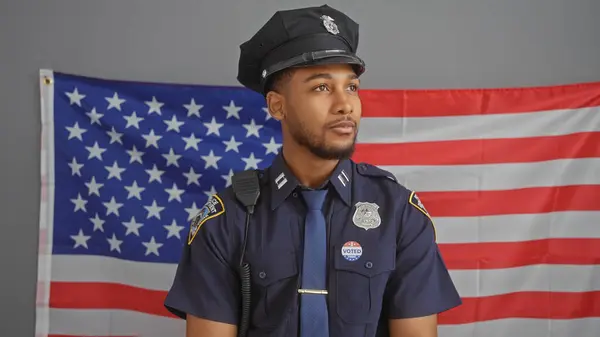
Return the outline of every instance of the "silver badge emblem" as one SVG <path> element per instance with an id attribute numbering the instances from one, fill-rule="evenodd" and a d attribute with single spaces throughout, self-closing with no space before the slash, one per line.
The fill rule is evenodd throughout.
<path id="1" fill-rule="evenodd" d="M 322 15 L 320 18 L 322 19 L 324 27 L 325 27 L 328 32 L 335 35 L 339 34 L 339 30 L 335 22 L 334 23 L 334 19 L 329 16 L 325 15 Z"/>
<path id="2" fill-rule="evenodd" d="M 379 207 L 376 203 L 362 202 L 357 202 L 355 206 L 356 208 L 355 212 L 352 219 L 354 224 L 358 227 L 365 229 L 365 230 L 372 229 L 379 227 L 381 223 L 381 219 L 378 211 Z"/>

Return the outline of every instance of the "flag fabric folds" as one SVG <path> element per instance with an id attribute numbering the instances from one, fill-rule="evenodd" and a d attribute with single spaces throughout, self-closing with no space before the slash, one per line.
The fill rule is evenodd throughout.
<path id="1" fill-rule="evenodd" d="M 595 336 L 600 329 L 600 117 L 600 82 L 531 88 L 454 90 L 362 90 L 363 112 L 355 160 L 369 162 L 392 172 L 402 184 L 417 191 L 434 219 L 441 250 L 465 304 L 440 316 L 440 337 L 493 337 L 516 336 L 547 337 Z M 190 221 L 211 194 L 230 185 L 233 172 L 268 166 L 281 147 L 279 123 L 268 116 L 263 97 L 243 88 L 108 80 L 41 70 L 40 75 L 42 129 L 40 231 L 36 336 L 134 336 L 147 337 L 184 336 L 184 324 L 163 308 L 163 300 L 172 280 Z"/>

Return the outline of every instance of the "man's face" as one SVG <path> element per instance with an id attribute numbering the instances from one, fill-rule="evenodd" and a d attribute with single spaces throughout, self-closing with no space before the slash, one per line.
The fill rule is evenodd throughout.
<path id="1" fill-rule="evenodd" d="M 307 148 L 316 156 L 326 159 L 342 159 L 349 158 L 354 152 L 355 142 L 361 115 L 361 102 L 358 94 L 359 80 L 350 65 L 328 65 L 305 67 L 295 69 L 291 77 L 284 83 L 280 99 L 282 114 L 280 118 L 284 129 L 296 143 Z"/>

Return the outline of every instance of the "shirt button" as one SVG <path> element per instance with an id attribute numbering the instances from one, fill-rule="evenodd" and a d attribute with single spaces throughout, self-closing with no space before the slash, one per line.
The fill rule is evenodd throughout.
<path id="1" fill-rule="evenodd" d="M 258 273 L 260 274 L 258 275 L 260 279 L 262 279 L 266 278 L 266 273 L 262 271 Z"/>
<path id="2" fill-rule="evenodd" d="M 293 197 L 297 197 L 298 195 L 297 191 L 296 193 L 295 191 L 292 195 Z"/>
<path id="3" fill-rule="evenodd" d="M 369 261 L 365 263 L 365 267 L 368 269 L 370 269 L 374 266 L 373 265 L 371 261 Z"/>

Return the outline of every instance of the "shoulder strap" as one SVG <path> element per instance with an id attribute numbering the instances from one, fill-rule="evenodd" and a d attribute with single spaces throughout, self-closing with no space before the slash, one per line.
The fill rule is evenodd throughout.
<path id="1" fill-rule="evenodd" d="M 357 164 L 357 169 L 358 173 L 364 176 L 370 177 L 381 178 L 386 178 L 395 182 L 398 183 L 397 179 L 393 174 L 374 165 L 369 164 L 365 163 Z"/>

